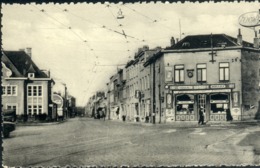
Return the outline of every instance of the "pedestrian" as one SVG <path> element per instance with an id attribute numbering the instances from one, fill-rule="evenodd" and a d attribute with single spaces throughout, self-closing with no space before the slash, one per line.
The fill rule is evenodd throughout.
<path id="1" fill-rule="evenodd" d="M 233 117 L 232 117 L 230 109 L 228 109 L 230 108 L 226 109 L 226 120 L 228 121 L 232 121 L 233 119 Z"/>
<path id="2" fill-rule="evenodd" d="M 202 123 L 200 124 L 203 125 L 204 125 L 204 112 L 203 107 L 200 107 L 199 112 L 199 120 L 198 124 Z"/>
<path id="3" fill-rule="evenodd" d="M 105 109 L 101 110 L 103 111 L 103 118 L 105 122 L 106 114 Z"/>

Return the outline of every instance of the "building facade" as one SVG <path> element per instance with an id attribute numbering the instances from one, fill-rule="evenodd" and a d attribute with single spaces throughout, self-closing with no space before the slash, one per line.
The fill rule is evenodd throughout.
<path id="1" fill-rule="evenodd" d="M 18 121 L 20 119 L 25 121 L 30 120 L 52 120 L 54 115 L 53 107 L 53 103 L 51 98 L 52 94 L 52 89 L 54 82 L 50 77 L 49 73 L 46 73 L 39 69 L 36 65 L 32 60 L 31 55 L 31 49 L 29 48 L 25 51 L 3 51 L 1 60 L 2 66 L 2 109 L 15 109 Z"/>
<path id="2" fill-rule="evenodd" d="M 187 121 L 198 121 L 199 116 L 198 113 L 199 108 L 203 109 L 205 113 L 205 121 L 227 121 L 227 110 L 230 109 L 233 120 L 240 120 L 254 118 L 259 110 L 259 105 L 260 95 L 259 91 L 260 73 L 260 67 L 259 56 L 259 48 L 255 48 L 253 44 L 243 41 L 239 30 L 238 38 L 234 38 L 224 34 L 204 35 L 187 36 L 176 44 L 163 50 L 152 58 L 147 61 L 146 65 L 153 65 L 155 74 L 153 79 L 154 84 L 154 97 L 156 122 Z"/>

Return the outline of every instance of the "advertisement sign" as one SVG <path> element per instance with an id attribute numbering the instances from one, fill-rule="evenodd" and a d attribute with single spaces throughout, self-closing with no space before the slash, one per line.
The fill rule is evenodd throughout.
<path id="1" fill-rule="evenodd" d="M 255 11 L 256 12 L 249 12 L 241 15 L 238 20 L 240 25 L 246 27 L 253 27 L 260 26 L 260 10 L 259 12 Z"/>
<path id="2" fill-rule="evenodd" d="M 169 109 L 173 108 L 172 103 L 173 102 L 172 99 L 172 94 L 171 93 L 167 93 L 166 96 L 166 108 Z"/>
<path id="3" fill-rule="evenodd" d="M 236 91 L 232 93 L 232 107 L 240 107 L 240 100 L 239 93 L 240 92 Z"/>
<path id="4" fill-rule="evenodd" d="M 52 99 L 52 100 L 56 105 L 57 103 L 57 110 L 58 116 L 62 116 L 63 114 L 63 99 L 60 95 L 56 94 L 53 94 Z"/>
<path id="5" fill-rule="evenodd" d="M 172 67 L 165 67 L 165 78 L 166 82 L 172 82 L 173 76 Z"/>

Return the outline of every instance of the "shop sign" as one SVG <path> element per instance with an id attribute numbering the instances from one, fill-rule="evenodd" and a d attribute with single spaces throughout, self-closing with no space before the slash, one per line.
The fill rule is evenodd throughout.
<path id="1" fill-rule="evenodd" d="M 194 101 L 178 101 L 177 104 L 194 104 Z"/>
<path id="2" fill-rule="evenodd" d="M 166 96 L 166 108 L 169 109 L 173 108 L 172 101 L 173 103 L 172 98 L 172 94 L 171 93 L 167 93 Z"/>
<path id="3" fill-rule="evenodd" d="M 174 94 L 187 93 L 196 93 L 194 94 L 199 93 L 212 93 L 227 92 L 231 92 L 231 90 L 229 89 L 221 89 L 217 90 L 192 90 L 184 91 L 186 90 L 182 91 L 174 91 Z"/>
<path id="4" fill-rule="evenodd" d="M 226 100 L 210 100 L 210 103 L 228 103 L 230 101 Z"/>
<path id="5" fill-rule="evenodd" d="M 226 85 L 224 84 L 220 84 L 222 85 L 212 85 L 209 87 L 213 89 L 214 88 L 226 88 Z"/>
<path id="6" fill-rule="evenodd" d="M 240 103 L 239 99 L 240 101 L 239 93 L 240 92 L 236 91 L 232 93 L 232 106 L 235 107 L 239 107 L 239 101 Z"/>
<path id="7" fill-rule="evenodd" d="M 174 86 L 169 86 L 169 89 L 174 90 L 191 90 L 195 89 L 193 90 L 200 89 L 231 89 L 235 88 L 235 84 L 233 83 L 229 84 L 218 84 L 202 85 L 190 85 Z"/>
<path id="8" fill-rule="evenodd" d="M 207 85 L 197 85 L 199 86 L 194 86 L 194 89 L 209 89 L 209 86 Z"/>
<path id="9" fill-rule="evenodd" d="M 260 13 L 259 15 L 260 10 L 259 12 L 255 11 L 256 12 L 251 12 L 245 13 L 240 16 L 238 20 L 239 20 L 239 24 L 242 26 L 247 27 L 255 27 L 260 25 Z"/>

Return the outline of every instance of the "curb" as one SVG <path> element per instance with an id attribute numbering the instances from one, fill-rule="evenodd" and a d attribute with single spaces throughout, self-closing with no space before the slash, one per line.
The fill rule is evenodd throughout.
<path id="1" fill-rule="evenodd" d="M 66 122 L 64 121 L 59 121 L 61 122 L 56 122 L 42 123 L 16 123 L 16 126 L 40 126 L 55 125 L 60 124 Z"/>

